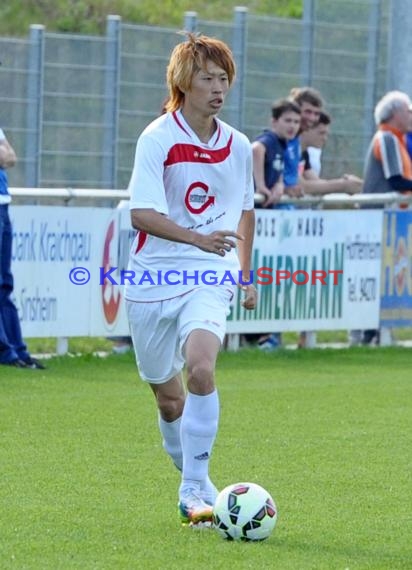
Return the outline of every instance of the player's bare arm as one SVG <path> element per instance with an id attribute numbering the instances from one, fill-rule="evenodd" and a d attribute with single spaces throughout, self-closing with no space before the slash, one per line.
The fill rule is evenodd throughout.
<path id="1" fill-rule="evenodd" d="M 238 243 L 238 255 L 240 262 L 242 274 L 242 281 L 246 282 L 250 280 L 251 263 L 253 242 L 255 227 L 255 210 L 243 210 L 237 231 L 244 236 L 244 239 Z M 252 310 L 256 307 L 257 299 L 257 292 L 254 284 L 241 286 L 245 295 L 242 304 L 246 309 Z"/>
<path id="2" fill-rule="evenodd" d="M 253 174 L 255 182 L 256 188 L 256 192 L 263 195 L 266 201 L 262 204 L 264 208 L 267 204 L 267 202 L 271 197 L 271 189 L 267 188 L 264 177 L 264 162 L 265 158 L 266 150 L 264 145 L 258 141 L 256 141 L 252 144 L 253 160 Z"/>
<path id="3" fill-rule="evenodd" d="M 153 209 L 133 209 L 131 213 L 132 226 L 136 229 L 157 237 L 171 241 L 193 245 L 204 251 L 213 253 L 222 257 L 237 245 L 236 240 L 244 240 L 243 236 L 239 233 L 227 230 L 216 231 L 205 235 L 182 227 L 163 215 Z"/>
<path id="4" fill-rule="evenodd" d="M 363 182 L 362 179 L 354 175 L 344 175 L 343 177 L 336 179 L 322 179 L 311 169 L 304 171 L 301 181 L 302 184 L 306 193 L 310 195 L 323 195 L 325 194 L 339 192 L 351 194 L 359 193 L 362 189 Z"/>

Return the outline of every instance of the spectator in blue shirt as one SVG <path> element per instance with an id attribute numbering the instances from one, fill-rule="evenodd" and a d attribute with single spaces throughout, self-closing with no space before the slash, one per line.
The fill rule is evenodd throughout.
<path id="1" fill-rule="evenodd" d="M 300 112 L 300 107 L 292 101 L 284 98 L 275 102 L 272 107 L 271 127 L 256 138 L 252 145 L 253 155 L 253 171 L 255 186 L 255 192 L 262 195 L 264 200 L 260 207 L 267 208 L 275 208 L 284 192 L 284 182 L 283 178 L 286 148 L 289 141 L 295 138 L 300 128 L 301 121 Z M 263 350 L 272 350 L 281 346 L 282 342 L 280 333 L 258 335 L 258 347 Z M 255 340 L 256 335 L 250 335 L 247 340 Z"/>
<path id="2" fill-rule="evenodd" d="M 253 153 L 253 171 L 256 193 L 264 195 L 263 208 L 271 207 L 279 201 L 284 192 L 284 170 L 286 149 L 289 141 L 295 139 L 296 135 L 300 128 L 301 119 L 299 106 L 287 99 L 282 99 L 275 102 L 272 107 L 271 127 L 256 138 L 252 145 Z"/>

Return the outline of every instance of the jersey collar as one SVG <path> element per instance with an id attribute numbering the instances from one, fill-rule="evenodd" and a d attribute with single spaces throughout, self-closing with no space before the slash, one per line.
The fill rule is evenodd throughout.
<path id="1" fill-rule="evenodd" d="M 196 144 L 207 147 L 212 148 L 216 145 L 221 135 L 221 128 L 220 121 L 216 118 L 214 119 L 217 126 L 216 130 L 210 139 L 207 143 L 202 142 L 197 135 L 191 128 L 185 119 L 180 109 L 177 111 L 173 111 L 172 115 L 179 128 L 185 132 L 187 136 L 196 142 Z"/>

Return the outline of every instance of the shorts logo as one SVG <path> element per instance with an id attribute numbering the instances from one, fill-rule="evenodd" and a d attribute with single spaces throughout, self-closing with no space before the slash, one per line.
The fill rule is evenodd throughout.
<path id="1" fill-rule="evenodd" d="M 188 210 L 193 214 L 199 214 L 203 213 L 206 209 L 215 204 L 215 196 L 208 196 L 209 189 L 207 185 L 199 181 L 191 184 L 188 189 L 185 196 L 185 204 Z"/>

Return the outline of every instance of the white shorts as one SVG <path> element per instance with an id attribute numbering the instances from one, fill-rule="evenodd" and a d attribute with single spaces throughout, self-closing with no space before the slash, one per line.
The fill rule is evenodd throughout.
<path id="1" fill-rule="evenodd" d="M 233 289 L 226 286 L 207 286 L 194 289 L 183 295 L 162 301 L 144 302 L 126 301 L 126 305 L 132 338 L 136 355 L 136 360 L 141 378 L 150 383 L 158 384 L 166 382 L 181 371 L 184 365 L 183 347 L 189 334 L 196 329 L 208 330 L 217 336 L 222 344 L 226 331 L 226 318 L 229 313 L 231 301 L 233 297 Z"/>

